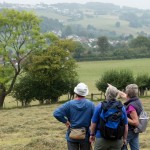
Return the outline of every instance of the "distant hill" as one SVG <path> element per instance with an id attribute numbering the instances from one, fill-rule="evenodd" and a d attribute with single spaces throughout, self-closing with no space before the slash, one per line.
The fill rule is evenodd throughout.
<path id="1" fill-rule="evenodd" d="M 127 7 L 122 7 L 110 3 L 90 2 L 85 4 L 71 3 L 62 3 L 54 4 L 50 5 L 42 3 L 37 5 L 28 5 L 10 4 L 4 3 L 0 4 L 1 9 L 4 8 L 13 8 L 21 10 L 23 9 L 26 10 L 33 10 L 35 11 L 37 15 L 42 16 L 53 19 L 56 19 L 64 25 L 80 25 L 87 29 L 88 26 L 92 26 L 94 28 L 103 32 L 110 32 L 119 35 L 123 35 L 121 34 L 127 35 L 131 34 L 136 36 L 139 34 L 145 35 L 146 36 L 150 36 L 150 10 L 143 10 L 135 8 Z"/>

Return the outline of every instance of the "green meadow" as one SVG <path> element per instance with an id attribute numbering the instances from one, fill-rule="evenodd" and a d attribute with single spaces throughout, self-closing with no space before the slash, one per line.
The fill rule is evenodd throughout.
<path id="1" fill-rule="evenodd" d="M 90 93 L 96 93 L 98 92 L 95 86 L 96 81 L 99 79 L 104 72 L 112 69 L 119 70 L 123 69 L 127 69 L 132 71 L 134 76 L 138 76 L 136 75 L 146 73 L 150 74 L 150 59 L 148 58 L 146 59 L 137 59 L 121 60 L 103 61 L 98 61 L 82 62 L 78 62 L 78 66 L 77 71 L 79 76 L 79 80 L 82 82 L 85 82 L 89 87 Z"/>
<path id="2" fill-rule="evenodd" d="M 24 108 L 15 108 L 17 105 L 16 101 L 9 96 L 6 100 L 5 105 L 5 109 L 1 110 L 0 111 L 0 150 L 66 150 L 67 148 L 65 138 L 66 126 L 56 120 L 53 116 L 53 111 L 63 103 L 62 101 L 56 104 L 45 105 L 41 106 L 34 102 L 31 104 L 34 105 Z M 101 76 L 105 71 L 112 69 L 130 69 L 135 76 L 141 73 L 146 73 L 150 74 L 150 68 L 149 70 L 150 63 L 150 59 L 136 59 L 132 60 L 124 60 L 102 61 L 82 62 L 78 62 L 78 66 L 77 70 L 79 75 L 80 82 L 85 82 L 89 86 L 90 92 L 94 93 L 98 92 L 95 87 L 95 83 Z M 147 131 L 141 134 L 140 135 L 140 142 L 141 150 L 149 150 L 150 144 L 150 125 L 148 125 Z M 142 102 L 146 110 L 150 115 L 150 106 L 149 104 L 150 98 L 142 98 Z M 94 102 L 96 106 L 100 102 L 95 100 Z M 65 97 L 62 98 L 65 99 Z"/>
<path id="3" fill-rule="evenodd" d="M 71 24 L 80 24 L 84 26 L 85 27 L 87 27 L 89 24 L 90 21 L 90 25 L 91 25 L 97 28 L 97 29 L 101 29 L 110 31 L 114 31 L 120 34 L 125 33 L 126 30 L 126 34 L 135 34 L 137 33 L 139 29 L 129 27 L 129 23 L 128 21 L 120 20 L 118 16 L 110 15 L 100 15 L 95 17 L 89 18 L 85 18 L 79 21 L 72 21 Z M 118 20 L 119 21 L 121 25 L 118 29 L 115 25 L 115 24 Z M 141 28 L 141 30 L 149 31 L 148 30 L 148 28 Z M 71 22 L 66 23 L 68 24 Z"/>

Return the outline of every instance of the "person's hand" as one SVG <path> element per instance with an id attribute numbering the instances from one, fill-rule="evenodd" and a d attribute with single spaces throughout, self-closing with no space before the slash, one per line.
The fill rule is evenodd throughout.
<path id="1" fill-rule="evenodd" d="M 69 121 L 68 120 L 65 124 L 68 129 L 71 125 Z"/>
<path id="2" fill-rule="evenodd" d="M 112 86 L 111 84 L 107 83 L 107 84 L 109 87 Z"/>
<path id="3" fill-rule="evenodd" d="M 127 99 L 127 95 L 123 92 L 119 90 L 119 97 L 126 99 Z"/>
<path id="4" fill-rule="evenodd" d="M 123 144 L 127 145 L 127 140 L 123 138 Z"/>
<path id="5" fill-rule="evenodd" d="M 95 141 L 95 135 L 94 137 L 93 135 L 89 137 L 89 142 L 92 143 Z"/>

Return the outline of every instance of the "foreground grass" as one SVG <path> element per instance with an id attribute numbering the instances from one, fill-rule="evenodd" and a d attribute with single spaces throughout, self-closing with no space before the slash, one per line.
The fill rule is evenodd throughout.
<path id="1" fill-rule="evenodd" d="M 67 148 L 65 137 L 66 127 L 61 123 L 56 120 L 53 116 L 53 111 L 61 104 L 50 104 L 52 105 L 38 106 L 34 106 L 25 108 L 21 108 L 9 109 L 0 110 L 0 142 L 0 150 L 66 150 Z M 148 126 L 147 132 L 140 134 L 140 142 L 141 150 L 149 150 L 150 144 L 150 126 Z M 150 108 L 149 104 L 150 98 L 148 99 L 146 99 L 146 98 L 142 100 L 146 110 L 150 113 Z M 94 103 L 97 104 L 96 100 Z"/>

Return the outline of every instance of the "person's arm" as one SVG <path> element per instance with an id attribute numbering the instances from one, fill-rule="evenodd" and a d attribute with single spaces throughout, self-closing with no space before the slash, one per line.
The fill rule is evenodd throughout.
<path id="1" fill-rule="evenodd" d="M 123 110 L 124 121 L 125 127 L 123 138 L 123 143 L 126 144 L 127 142 L 128 128 L 128 120 L 126 110 L 124 106 L 123 106 L 122 110 Z"/>
<path id="2" fill-rule="evenodd" d="M 118 97 L 120 97 L 124 99 L 127 99 L 127 97 L 126 93 L 122 92 L 123 91 L 118 90 L 119 92 Z"/>
<path id="3" fill-rule="evenodd" d="M 89 140 L 91 143 L 95 141 L 95 133 L 96 125 L 98 124 L 94 123 L 91 123 L 90 130 L 90 136 Z"/>
<path id="4" fill-rule="evenodd" d="M 68 129 L 71 125 L 69 121 L 68 120 L 65 124 Z"/>
<path id="5" fill-rule="evenodd" d="M 138 116 L 136 112 L 136 110 L 133 111 L 132 110 L 130 114 L 131 118 L 132 119 L 128 118 L 128 122 L 130 125 L 137 126 L 139 125 L 139 121 Z"/>
<path id="6" fill-rule="evenodd" d="M 70 127 L 70 122 L 68 121 L 69 113 L 69 102 L 66 103 L 62 105 L 54 111 L 53 116 L 59 121 L 63 123 L 68 127 Z"/>
<path id="7" fill-rule="evenodd" d="M 120 97 L 124 99 L 127 99 L 127 95 L 123 92 L 119 90 L 118 89 L 118 94 L 117 98 L 121 98 Z M 114 88 L 114 86 L 108 83 L 106 84 L 110 87 L 113 86 Z"/>
<path id="8" fill-rule="evenodd" d="M 100 111 L 101 103 L 99 105 L 95 107 L 94 114 L 93 115 L 91 124 L 90 129 L 90 136 L 89 140 L 90 142 L 94 142 L 95 140 L 96 127 L 99 120 L 99 115 Z"/>

